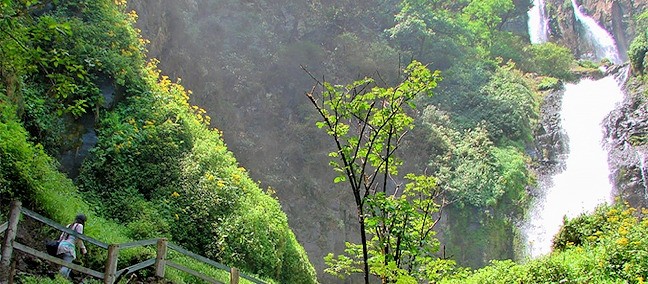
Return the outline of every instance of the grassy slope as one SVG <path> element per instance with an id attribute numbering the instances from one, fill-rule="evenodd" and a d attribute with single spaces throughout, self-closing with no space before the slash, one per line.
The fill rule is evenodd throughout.
<path id="1" fill-rule="evenodd" d="M 207 128 L 208 118 L 187 103 L 188 94 L 182 87 L 161 76 L 154 65 L 145 66 L 142 40 L 132 25 L 135 16 L 123 14 L 123 2 L 102 1 L 26 6 L 19 2 L 5 1 L 1 5 L 8 20 L 3 22 L 3 58 L 1 68 L 3 79 L 0 90 L 1 119 L 0 124 L 0 179 L 1 205 L 6 206 L 10 199 L 22 199 L 26 207 L 34 209 L 64 224 L 78 212 L 85 212 L 89 217 L 86 234 L 108 243 L 119 243 L 138 238 L 147 227 L 130 226 L 135 220 L 130 223 L 105 213 L 106 209 L 86 203 L 93 190 L 87 188 L 97 172 L 95 166 L 106 165 L 104 158 L 119 158 L 114 142 L 123 139 L 139 138 L 137 147 L 157 143 L 156 136 L 188 137 L 189 146 L 181 148 L 177 157 L 173 185 L 179 186 L 172 192 L 182 196 L 159 194 L 144 199 L 137 193 L 133 194 L 140 205 L 153 207 L 157 218 L 145 225 L 158 227 L 154 220 L 159 220 L 170 229 L 158 235 L 169 236 L 185 245 L 177 228 L 206 226 L 179 215 L 180 205 L 195 206 L 189 202 L 199 200 L 205 208 L 219 207 L 215 199 L 200 197 L 197 193 L 217 195 L 225 191 L 237 191 L 235 195 L 226 196 L 235 204 L 226 215 L 217 216 L 210 211 L 200 212 L 202 221 L 221 220 L 223 226 L 242 231 L 228 239 L 211 239 L 213 235 L 194 235 L 193 238 L 204 239 L 212 246 L 201 252 L 228 264 L 243 268 L 247 272 L 280 281 L 315 282 L 314 273 L 302 247 L 298 244 L 277 201 L 260 190 L 257 184 L 251 181 L 222 141 L 218 132 Z M 81 194 L 74 182 L 57 170 L 57 164 L 49 153 L 55 153 L 70 146 L 55 141 L 65 140 L 66 131 L 54 131 L 57 126 L 70 127 L 83 112 L 94 112 L 98 119 L 99 143 L 79 179 L 87 186 Z M 96 87 L 99 80 L 109 80 L 126 100 L 118 103 L 114 111 L 103 108 Z M 150 256 L 152 250 L 141 249 L 124 251 L 122 265 Z M 117 137 L 124 134 L 114 127 L 135 126 L 135 119 L 146 135 Z M 168 277 L 179 283 L 192 283 L 195 279 L 171 270 Z M 91 249 L 90 262 L 99 266 L 104 253 Z M 145 118 L 161 114 L 168 115 L 168 119 L 153 123 Z M 139 161 L 124 159 L 121 165 L 142 166 Z M 221 274 L 218 279 L 226 279 L 227 275 L 202 267 L 206 274 Z M 127 184 L 109 190 L 132 189 L 137 183 Z M 128 113 L 129 107 L 140 107 L 134 116 Z M 154 154 L 165 155 L 165 148 L 158 148 Z M 128 181 L 127 173 L 113 178 Z M 218 181 L 227 183 L 227 190 L 220 188 Z M 193 262 L 179 259 L 180 263 L 195 266 Z M 74 91 L 68 93 L 60 86 L 71 87 Z M 163 188 L 162 184 L 148 184 L 154 188 Z M 121 200 L 103 200 L 117 205 Z M 170 201 L 175 207 L 157 202 Z M 56 56 L 62 49 L 66 52 L 64 56 Z M 170 126 L 175 132 L 163 132 Z M 258 236 L 243 239 L 249 233 Z M 154 104 L 161 109 L 147 109 Z M 203 167 L 198 171 L 192 171 L 197 166 Z M 201 156 L 206 162 L 198 164 Z M 152 182 L 145 175 L 142 180 Z M 125 190 L 124 195 L 133 193 Z"/>

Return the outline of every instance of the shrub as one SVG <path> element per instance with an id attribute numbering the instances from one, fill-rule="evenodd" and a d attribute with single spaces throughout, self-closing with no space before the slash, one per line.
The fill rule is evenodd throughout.
<path id="1" fill-rule="evenodd" d="M 542 77 L 539 82 L 537 86 L 538 90 L 544 91 L 545 90 L 549 90 L 556 89 L 560 87 L 561 82 L 559 79 L 552 77 Z"/>
<path id="2" fill-rule="evenodd" d="M 648 50 L 648 40 L 646 34 L 648 30 L 644 30 L 643 32 L 639 32 L 637 36 L 633 40 L 630 45 L 628 51 L 628 56 L 632 67 L 635 72 L 639 72 L 640 74 L 644 73 L 646 68 L 645 63 L 645 57 Z"/>
<path id="3" fill-rule="evenodd" d="M 565 80 L 571 80 L 574 76 L 570 70 L 575 60 L 573 55 L 569 49 L 554 43 L 549 42 L 541 44 L 527 46 L 524 50 L 528 55 L 525 59 L 521 61 L 519 65 L 522 71 L 537 73 L 541 75 L 549 76 Z"/>
<path id="4" fill-rule="evenodd" d="M 497 72 L 493 75 L 489 83 L 481 89 L 484 98 L 479 110 L 479 115 L 485 124 L 493 140 L 497 142 L 504 140 L 530 142 L 532 139 L 532 130 L 537 120 L 537 115 L 539 111 L 539 100 L 529 86 L 530 84 L 520 71 L 513 69 L 514 65 L 511 64 L 506 66 L 498 68 Z"/>

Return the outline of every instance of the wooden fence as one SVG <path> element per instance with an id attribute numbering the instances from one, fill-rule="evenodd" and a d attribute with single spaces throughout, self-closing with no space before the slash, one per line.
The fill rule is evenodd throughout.
<path id="1" fill-rule="evenodd" d="M 0 234 L 5 233 L 1 251 L 0 266 L 0 284 L 12 283 L 13 274 L 11 263 L 12 254 L 14 249 L 22 252 L 51 262 L 60 265 L 68 267 L 76 271 L 101 279 L 107 284 L 113 284 L 124 276 L 145 268 L 153 266 L 157 277 L 164 277 L 166 267 L 170 267 L 183 271 L 199 278 L 209 283 L 225 284 L 209 276 L 167 259 L 167 251 L 171 249 L 181 254 L 195 259 L 200 262 L 208 264 L 218 269 L 226 271 L 230 274 L 230 284 L 238 284 L 241 277 L 253 283 L 266 284 L 262 280 L 240 273 L 237 268 L 231 268 L 202 256 L 189 251 L 175 244 L 168 242 L 165 238 L 144 240 L 121 244 L 107 244 L 82 234 L 76 232 L 66 227 L 21 206 L 21 201 L 13 201 L 8 222 L 0 225 Z M 19 243 L 15 239 L 21 213 L 31 218 L 54 228 L 60 231 L 65 232 L 108 251 L 103 273 L 73 263 L 69 263 L 46 253 Z M 157 245 L 156 257 L 118 270 L 117 262 L 120 250 L 142 246 L 153 245 Z"/>

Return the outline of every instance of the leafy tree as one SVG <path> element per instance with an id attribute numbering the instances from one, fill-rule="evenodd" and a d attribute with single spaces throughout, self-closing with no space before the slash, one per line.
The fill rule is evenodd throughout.
<path id="1" fill-rule="evenodd" d="M 537 114 L 539 111 L 539 101 L 532 90 L 521 72 L 514 69 L 514 64 L 510 64 L 498 68 L 488 84 L 482 88 L 483 100 L 479 108 L 479 119 L 484 120 L 491 136 L 494 141 L 499 142 L 503 139 L 514 141 L 521 141 L 530 142 L 532 139 L 532 130 L 537 120 Z"/>
<path id="2" fill-rule="evenodd" d="M 511 0 L 473 0 L 462 10 L 464 18 L 465 17 L 471 31 L 481 42 L 487 46 L 491 45 L 493 34 L 498 31 L 500 31 L 504 22 L 505 15 L 514 10 L 515 6 Z"/>
<path id="3" fill-rule="evenodd" d="M 494 146 L 487 133 L 483 128 L 478 128 L 465 134 L 454 150 L 454 159 L 452 167 L 444 169 L 450 172 L 449 192 L 458 197 L 461 203 L 467 203 L 476 206 L 482 206 L 495 205 L 500 197 L 505 191 L 498 172 L 496 170 L 496 159 L 493 154 Z"/>
<path id="4" fill-rule="evenodd" d="M 316 86 L 322 88 L 321 96 L 316 97 L 314 91 L 306 94 L 323 119 L 316 124 L 325 130 L 335 143 L 337 149 L 329 154 L 335 160 L 330 163 L 339 174 L 335 179 L 335 183 L 347 181 L 354 196 L 361 236 L 361 244 L 347 244 L 346 254 L 334 258 L 331 253 L 326 259 L 330 267 L 327 271 L 340 276 L 355 272 L 363 272 L 366 284 L 370 274 L 380 277 L 384 283 L 399 281 L 416 282 L 414 276 L 426 266 L 438 246 L 433 238 L 433 228 L 436 223 L 434 215 L 440 206 L 433 202 L 439 195 L 434 179 L 430 177 L 407 175 L 411 181 L 401 193 L 400 183 L 395 181 L 401 161 L 395 154 L 403 137 L 413 126 L 413 118 L 407 114 L 407 108 L 414 108 L 413 99 L 418 95 L 429 95 L 440 79 L 438 72 L 432 72 L 419 62 L 413 62 L 405 70 L 406 78 L 396 87 L 385 88 L 376 86 L 374 80 L 366 78 L 345 86 L 331 84 L 327 82 L 318 82 Z"/>
<path id="5" fill-rule="evenodd" d="M 472 35 L 468 29 L 463 17 L 458 16 L 458 9 L 460 9 L 462 1 L 455 3 L 448 1 L 433 1 L 405 0 L 401 2 L 401 9 L 395 17 L 395 25 L 387 31 L 391 38 L 395 40 L 402 50 L 411 53 L 413 57 L 422 62 L 432 64 L 432 68 L 443 70 L 447 69 L 460 59 L 472 56 L 475 50 L 469 46 L 473 40 Z"/>
<path id="6" fill-rule="evenodd" d="M 520 69 L 526 72 L 533 72 L 542 75 L 550 76 L 565 80 L 570 80 L 574 77 L 570 70 L 575 60 L 573 55 L 569 49 L 563 46 L 558 45 L 554 43 L 549 42 L 547 43 L 539 44 L 527 46 L 524 51 L 529 55 L 526 60 L 522 60 L 519 65 Z"/>

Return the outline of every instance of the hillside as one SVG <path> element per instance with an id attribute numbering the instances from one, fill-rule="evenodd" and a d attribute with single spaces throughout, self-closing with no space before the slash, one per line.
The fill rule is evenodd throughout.
<path id="1" fill-rule="evenodd" d="M 5 213 L 10 199 L 21 199 L 26 206 L 65 224 L 79 211 L 89 215 L 87 234 L 103 241 L 112 242 L 158 237 L 167 237 L 187 248 L 213 259 L 280 283 L 315 283 L 315 275 L 303 249 L 297 242 L 277 201 L 250 179 L 246 170 L 239 165 L 221 138 L 222 133 L 209 127 L 209 118 L 203 110 L 188 103 L 190 91 L 160 74 L 155 61 L 145 60 L 145 41 L 133 26 L 138 15 L 125 11 L 125 1 L 2 1 L 0 72 L 2 76 L 0 95 L 2 110 L 0 149 L 0 205 Z M 101 255 L 96 251 L 90 255 L 90 262 L 100 263 Z M 145 251 L 128 256 L 134 259 L 144 256 Z"/>

